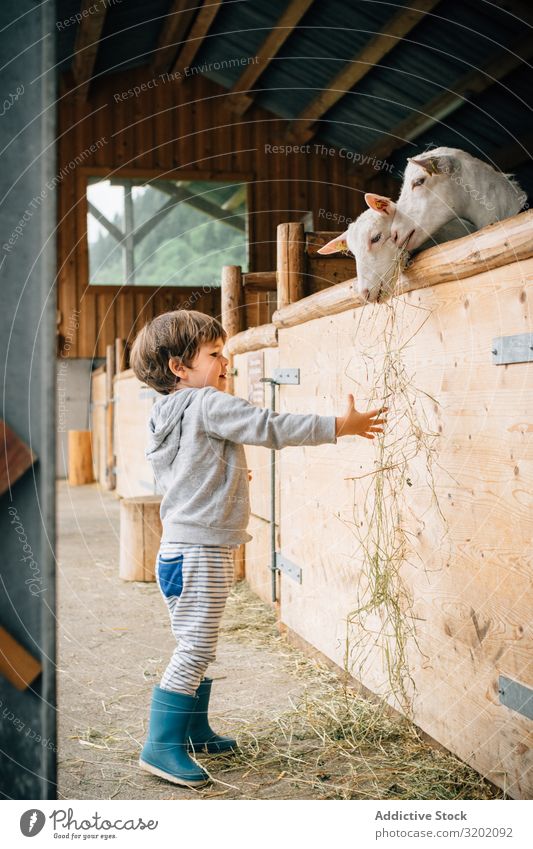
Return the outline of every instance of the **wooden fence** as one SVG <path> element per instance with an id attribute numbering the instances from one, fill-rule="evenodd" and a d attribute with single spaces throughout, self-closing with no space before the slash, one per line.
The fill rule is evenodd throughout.
<path id="1" fill-rule="evenodd" d="M 412 718 L 421 729 L 516 798 L 532 798 L 531 707 L 533 700 L 532 558 L 533 552 L 533 383 L 532 378 L 533 212 L 526 212 L 471 235 L 421 253 L 398 281 L 397 295 L 384 304 L 362 304 L 351 279 L 336 282 L 341 259 L 321 261 L 319 286 L 308 245 L 321 242 L 317 234 L 297 235 L 294 225 L 279 226 L 278 305 L 270 324 L 235 334 L 228 343 L 236 369 L 235 392 L 249 398 L 258 380 L 262 354 L 264 377 L 276 367 L 300 368 L 300 384 L 278 387 L 278 410 L 336 415 L 343 414 L 348 393 L 354 393 L 357 408 L 377 406 L 385 398 L 390 409 L 385 438 L 369 441 L 355 437 L 339 439 L 336 445 L 286 448 L 277 455 L 277 548 L 283 557 L 301 569 L 301 584 L 281 572 L 280 622 L 292 639 L 332 660 L 367 689 Z M 268 599 L 270 561 L 267 504 L 269 455 L 267 449 L 245 449 L 252 472 L 252 542 L 246 546 L 246 575 L 255 590 Z M 520 349 L 521 353 L 507 357 L 505 345 Z"/>

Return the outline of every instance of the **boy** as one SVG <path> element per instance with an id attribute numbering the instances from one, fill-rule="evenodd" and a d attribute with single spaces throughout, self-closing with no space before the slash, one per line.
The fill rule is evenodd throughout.
<path id="1" fill-rule="evenodd" d="M 149 441 L 145 456 L 151 461 L 159 488 L 164 494 L 161 505 L 163 533 L 156 564 L 156 579 L 167 605 L 177 646 L 159 686 L 154 687 L 147 740 L 140 755 L 140 767 L 173 783 L 197 788 L 208 782 L 208 774 L 189 756 L 188 751 L 227 752 L 235 748 L 236 740 L 216 734 L 210 727 L 207 715 L 212 681 L 203 674 L 215 657 L 219 624 L 233 580 L 233 549 L 253 538 L 246 531 L 249 518 L 248 479 L 244 443 L 278 449 L 292 445 L 335 443 L 339 435 L 359 435 L 372 440 L 386 419 L 377 417 L 386 407 L 362 414 L 355 410 L 352 394 L 344 417 L 277 413 L 257 407 L 224 391 L 228 361 L 222 353 L 227 334 L 216 319 L 196 311 L 178 310 L 159 315 L 139 332 L 131 351 L 131 364 L 137 378 L 164 396 L 154 404 L 149 422 Z"/>

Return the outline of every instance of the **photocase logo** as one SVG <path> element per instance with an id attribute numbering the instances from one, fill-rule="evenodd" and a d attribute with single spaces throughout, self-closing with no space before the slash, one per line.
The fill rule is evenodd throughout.
<path id="1" fill-rule="evenodd" d="M 46 819 L 45 814 L 41 811 L 37 809 L 31 809 L 22 814 L 20 821 L 20 828 L 23 835 L 29 837 L 34 836 L 40 832 L 44 826 Z"/>

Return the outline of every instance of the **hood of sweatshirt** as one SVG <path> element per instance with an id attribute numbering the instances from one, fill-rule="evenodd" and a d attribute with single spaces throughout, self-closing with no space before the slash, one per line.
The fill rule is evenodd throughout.
<path id="1" fill-rule="evenodd" d="M 161 398 L 154 404 L 148 424 L 148 442 L 145 455 L 152 463 L 157 477 L 160 470 L 169 468 L 175 459 L 180 447 L 183 417 L 187 408 L 192 402 L 195 396 L 196 388 L 184 388 Z"/>

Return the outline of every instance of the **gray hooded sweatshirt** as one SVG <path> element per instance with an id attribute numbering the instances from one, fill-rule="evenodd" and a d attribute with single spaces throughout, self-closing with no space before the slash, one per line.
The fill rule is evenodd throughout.
<path id="1" fill-rule="evenodd" d="M 243 443 L 279 449 L 289 446 L 336 443 L 335 416 L 305 415 L 273 412 L 211 387 L 198 388 L 183 388 L 157 400 L 153 406 L 148 426 L 149 438 L 146 457 L 151 462 L 159 490 L 163 495 L 161 510 L 163 530 L 162 542 L 176 542 L 206 544 L 225 544 L 235 547 L 253 538 L 246 530 L 250 514 L 248 472 Z"/>

